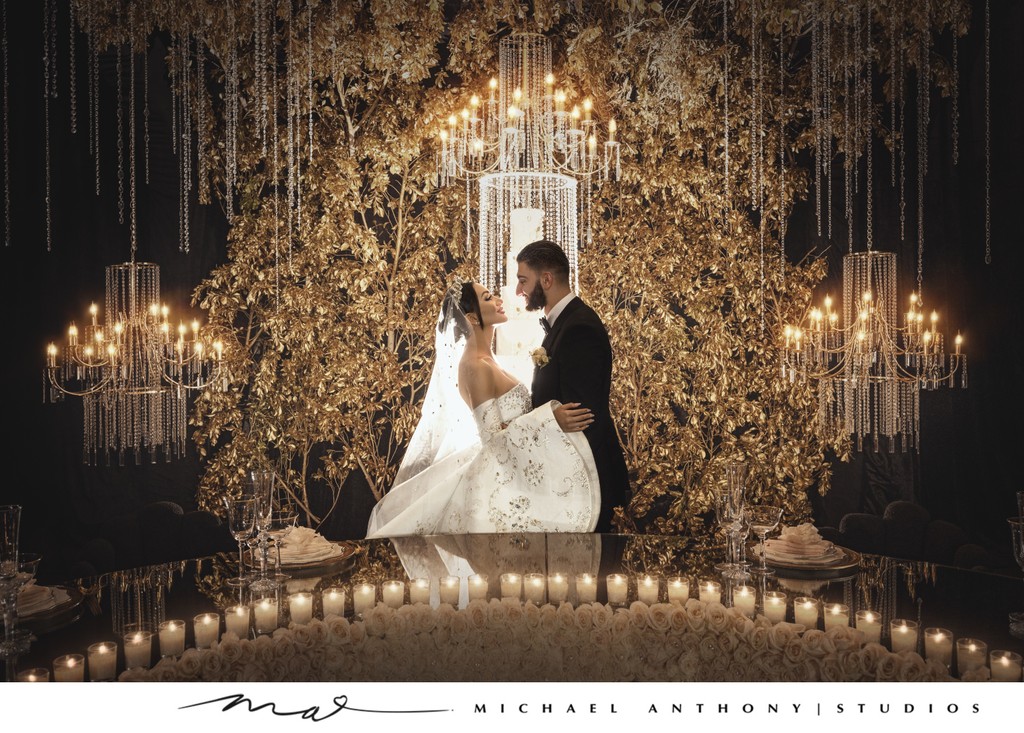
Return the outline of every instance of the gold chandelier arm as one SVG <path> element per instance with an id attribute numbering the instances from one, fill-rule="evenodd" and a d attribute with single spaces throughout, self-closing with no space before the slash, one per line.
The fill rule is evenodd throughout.
<path id="1" fill-rule="evenodd" d="M 59 367 L 48 367 L 46 370 L 49 383 L 55 389 L 64 395 L 82 397 L 100 392 L 106 389 L 112 380 L 112 375 L 108 374 L 102 381 L 98 382 L 87 389 L 81 390 L 73 390 L 66 387 L 58 380 L 56 374 L 59 370 Z"/>

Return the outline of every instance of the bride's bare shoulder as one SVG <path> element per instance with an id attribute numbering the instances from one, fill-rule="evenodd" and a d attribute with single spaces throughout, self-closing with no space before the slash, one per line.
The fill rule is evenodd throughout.
<path id="1" fill-rule="evenodd" d="M 460 391 L 472 409 L 485 402 L 497 396 L 497 386 L 493 364 L 486 359 L 474 356 L 466 356 L 459 363 L 459 373 Z"/>

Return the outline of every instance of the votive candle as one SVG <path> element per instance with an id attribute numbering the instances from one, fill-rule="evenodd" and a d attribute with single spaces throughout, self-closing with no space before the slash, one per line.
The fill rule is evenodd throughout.
<path id="1" fill-rule="evenodd" d="M 544 602 L 545 592 L 545 578 L 543 574 L 539 573 L 528 573 L 524 578 L 524 592 L 526 601 L 535 604 L 539 605 Z"/>
<path id="2" fill-rule="evenodd" d="M 50 679 L 50 673 L 48 668 L 30 668 L 17 673 L 16 682 L 48 682 Z"/>
<path id="3" fill-rule="evenodd" d="M 548 592 L 548 599 L 551 604 L 558 604 L 567 601 L 568 597 L 568 580 L 566 576 L 560 573 L 556 573 L 549 576 L 547 580 Z"/>
<path id="4" fill-rule="evenodd" d="M 849 626 L 849 608 L 844 604 L 835 603 L 827 606 L 823 616 L 825 631 L 833 627 L 844 627 Z"/>
<path id="5" fill-rule="evenodd" d="M 794 600 L 794 622 L 803 626 L 807 629 L 816 629 L 818 624 L 818 617 L 819 613 L 817 600 L 809 597 L 799 597 Z"/>
<path id="6" fill-rule="evenodd" d="M 204 649 L 209 648 L 218 641 L 220 629 L 220 619 L 219 614 L 213 613 L 203 613 L 195 616 L 193 622 L 194 629 L 195 645 L 197 649 Z"/>
<path id="7" fill-rule="evenodd" d="M 732 591 L 733 607 L 744 615 L 749 617 L 754 615 L 756 603 L 756 592 L 753 586 L 746 585 L 739 585 L 733 587 Z"/>
<path id="8" fill-rule="evenodd" d="M 404 581 L 398 580 L 387 580 L 382 585 L 382 598 L 384 603 L 391 608 L 396 609 L 404 605 L 405 589 Z"/>
<path id="9" fill-rule="evenodd" d="M 430 599 L 430 583 L 428 579 L 424 578 L 411 579 L 409 591 L 410 599 L 411 604 L 421 603 L 428 604 Z"/>
<path id="10" fill-rule="evenodd" d="M 870 610 L 857 610 L 855 617 L 855 627 L 864 634 L 865 643 L 880 643 L 881 637 L 881 617 L 877 612 Z"/>
<path id="11" fill-rule="evenodd" d="M 185 626 L 184 621 L 178 620 L 169 620 L 161 623 L 158 628 L 158 634 L 161 657 L 170 657 L 179 656 L 184 652 L 185 640 Z"/>
<path id="12" fill-rule="evenodd" d="M 151 662 L 152 652 L 152 639 L 153 633 L 149 631 L 135 631 L 126 635 L 124 639 L 125 667 L 129 669 L 141 667 L 148 668 Z"/>
<path id="13" fill-rule="evenodd" d="M 373 608 L 376 602 L 376 585 L 368 583 L 363 583 L 356 586 L 353 591 L 353 610 L 356 615 L 361 614 Z"/>
<path id="14" fill-rule="evenodd" d="M 469 577 L 468 593 L 468 597 L 470 601 L 478 599 L 486 600 L 488 593 L 488 579 L 486 575 L 482 574 L 474 574 Z"/>
<path id="15" fill-rule="evenodd" d="M 638 600 L 648 605 L 652 605 L 657 603 L 659 599 L 660 589 L 660 580 L 657 576 L 645 575 L 642 579 L 638 579 L 637 584 L 637 596 Z"/>
<path id="16" fill-rule="evenodd" d="M 673 602 L 685 603 L 689 597 L 689 584 L 688 579 L 680 576 L 676 576 L 668 579 L 667 588 L 668 599 L 670 603 Z"/>
<path id="17" fill-rule="evenodd" d="M 918 625 L 915 621 L 904 619 L 893 619 L 890 623 L 890 630 L 891 648 L 893 652 L 916 652 L 918 644 Z"/>
<path id="18" fill-rule="evenodd" d="M 439 592 L 440 602 L 452 605 L 457 606 L 459 602 L 461 579 L 457 576 L 446 576 L 440 579 L 439 588 Z"/>
<path id="19" fill-rule="evenodd" d="M 1007 681 L 1016 682 L 1021 680 L 1022 674 L 1022 659 L 1021 655 L 1012 651 L 1000 650 L 993 650 L 990 656 L 991 679 L 994 681 Z"/>
<path id="20" fill-rule="evenodd" d="M 236 635 L 241 639 L 247 638 L 249 632 L 250 616 L 250 608 L 246 605 L 237 605 L 225 609 L 225 625 L 227 631 Z"/>
<path id="21" fill-rule="evenodd" d="M 335 586 L 327 589 L 322 592 L 322 610 L 324 618 L 330 615 L 339 616 L 344 616 L 346 601 L 346 592 L 344 588 Z"/>
<path id="22" fill-rule="evenodd" d="M 611 604 L 625 604 L 627 600 L 628 588 L 628 581 L 625 575 L 617 574 L 609 574 L 606 579 L 606 586 L 608 601 Z"/>
<path id="23" fill-rule="evenodd" d="M 117 646 L 115 642 L 100 642 L 90 645 L 87 650 L 89 681 L 102 681 L 113 680 L 116 676 Z"/>
<path id="24" fill-rule="evenodd" d="M 699 591 L 699 600 L 706 602 L 720 602 L 721 598 L 721 584 L 715 581 L 708 580 L 700 582 Z"/>
<path id="25" fill-rule="evenodd" d="M 276 599 L 270 598 L 262 598 L 254 603 L 254 620 L 257 633 L 272 633 L 278 626 L 278 604 Z"/>
<path id="26" fill-rule="evenodd" d="M 763 613 L 766 619 L 774 623 L 785 621 L 787 604 L 787 597 L 785 593 L 778 591 L 768 591 L 763 594 Z"/>
<path id="27" fill-rule="evenodd" d="M 58 657 L 53 660 L 53 677 L 56 682 L 83 682 L 85 669 L 84 660 L 84 656 L 80 654 L 68 654 Z"/>
<path id="28" fill-rule="evenodd" d="M 521 591 L 521 576 L 516 573 L 505 573 L 500 576 L 500 590 L 502 598 L 511 598 L 519 600 Z"/>
<path id="29" fill-rule="evenodd" d="M 928 660 L 936 660 L 943 664 L 948 668 L 951 666 L 953 645 L 953 635 L 951 631 L 942 628 L 933 627 L 925 629 L 924 636 L 925 658 Z"/>
<path id="30" fill-rule="evenodd" d="M 312 619 L 313 610 L 312 595 L 310 592 L 297 592 L 289 595 L 289 615 L 292 623 L 302 625 L 308 624 Z"/>
<path id="31" fill-rule="evenodd" d="M 970 638 L 961 638 L 956 641 L 957 661 L 957 671 L 960 676 L 969 671 L 978 667 L 985 666 L 988 655 L 987 644 L 981 640 Z"/>
<path id="32" fill-rule="evenodd" d="M 596 602 L 597 583 L 594 576 L 588 573 L 585 573 L 576 575 L 575 584 L 577 602 L 581 604 Z"/>

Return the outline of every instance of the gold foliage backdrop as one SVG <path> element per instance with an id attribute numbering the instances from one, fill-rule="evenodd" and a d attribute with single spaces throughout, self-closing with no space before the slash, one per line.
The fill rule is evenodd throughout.
<path id="1" fill-rule="evenodd" d="M 799 319 L 825 269 L 820 259 L 787 264 L 781 246 L 792 205 L 810 196 L 815 179 L 811 155 L 822 128 L 813 101 L 829 88 L 832 166 L 862 165 L 850 140 L 863 141 L 869 129 L 890 149 L 900 138 L 883 123 L 895 85 L 885 73 L 888 58 L 899 58 L 904 86 L 940 32 L 965 33 L 968 14 L 964 0 L 848 2 L 844 0 L 743 0 L 704 2 L 491 0 L 457 3 L 368 0 L 148 0 L 75 0 L 77 20 L 99 48 L 130 42 L 137 52 L 152 31 L 170 34 L 168 65 L 188 140 L 200 199 L 226 208 L 230 223 L 228 263 L 212 272 L 195 294 L 226 346 L 226 389 L 205 392 L 194 408 L 195 439 L 206 462 L 198 502 L 217 511 L 221 494 L 237 490 L 247 465 L 269 454 L 287 491 L 316 526 L 335 510 L 347 477 L 360 471 L 377 499 L 387 491 L 413 427 L 431 366 L 432 323 L 450 272 L 476 273 L 475 253 L 465 248 L 468 209 L 463 188 L 436 188 L 434 140 L 442 122 L 497 71 L 498 38 L 515 29 L 540 31 L 554 38 L 557 76 L 572 93 L 593 95 L 598 118 L 616 118 L 623 147 L 623 180 L 597 191 L 593 236 L 581 257 L 581 294 L 606 319 L 615 352 L 613 407 L 635 494 L 619 520 L 626 530 L 700 534 L 724 462 L 740 454 L 749 460 L 752 497 L 784 504 L 786 523 L 809 517 L 808 491 L 826 492 L 830 480 L 811 387 L 779 378 L 777 342 L 780 323 Z M 886 79 L 869 107 L 853 115 L 848 62 L 862 32 L 871 39 L 871 68 Z M 834 57 L 826 79 L 816 77 L 807 50 L 815 24 L 831 33 Z M 928 81 L 948 93 L 949 74 L 941 59 L 931 59 Z M 790 251 L 809 252 L 822 241 L 788 242 Z M 848 448 L 840 435 L 827 442 L 842 455 Z"/>

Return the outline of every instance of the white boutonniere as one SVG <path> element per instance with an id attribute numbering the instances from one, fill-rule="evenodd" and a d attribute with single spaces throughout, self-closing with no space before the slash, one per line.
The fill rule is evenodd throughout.
<path id="1" fill-rule="evenodd" d="M 535 366 L 541 368 L 549 362 L 549 358 L 546 351 L 543 347 L 539 347 L 530 352 L 530 355 Z"/>

